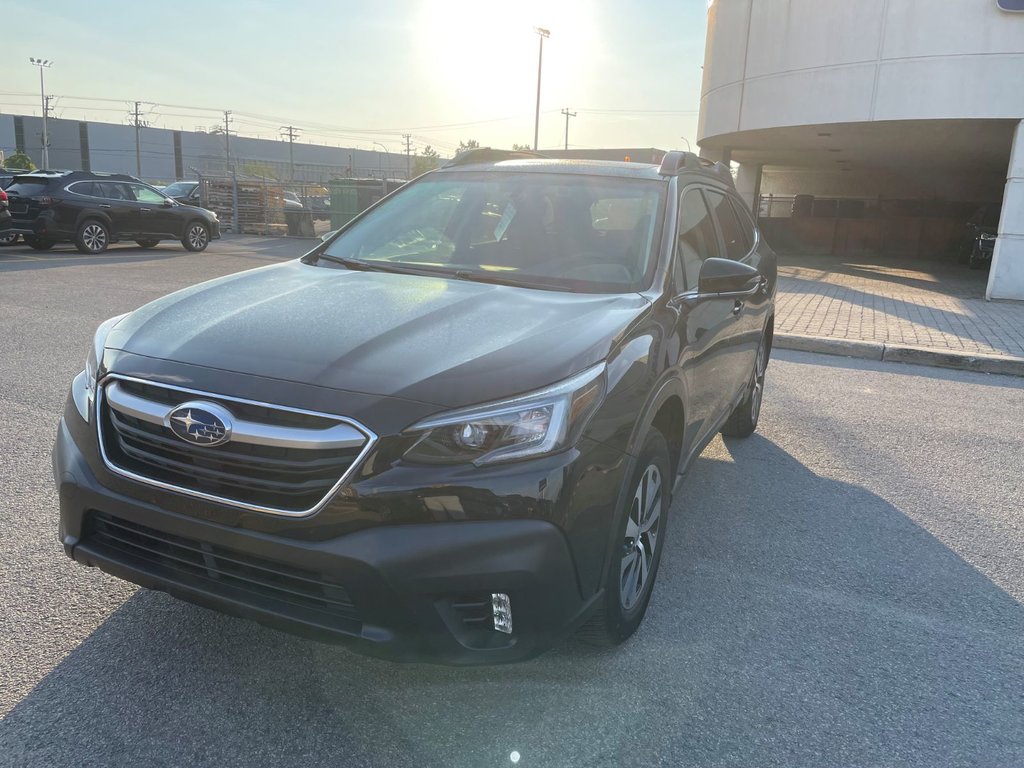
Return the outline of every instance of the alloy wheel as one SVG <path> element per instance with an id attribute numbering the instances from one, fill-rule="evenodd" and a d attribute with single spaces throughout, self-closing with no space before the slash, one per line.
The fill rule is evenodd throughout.
<path id="1" fill-rule="evenodd" d="M 201 225 L 198 224 L 191 226 L 188 232 L 188 239 L 189 243 L 194 249 L 199 250 L 206 246 L 208 236 L 206 229 Z"/>
<path id="2" fill-rule="evenodd" d="M 759 417 L 759 413 L 763 397 L 765 374 L 767 363 L 767 346 L 762 339 L 758 349 L 755 365 L 753 381 L 753 385 L 750 398 L 751 404 L 751 421 L 756 424 Z"/>
<path id="3" fill-rule="evenodd" d="M 107 243 L 107 235 L 105 229 L 99 224 L 91 223 L 93 224 L 87 224 L 82 233 L 82 241 L 88 251 L 97 253 L 105 250 Z"/>
<path id="4" fill-rule="evenodd" d="M 649 583 L 656 549 L 658 544 L 662 503 L 662 479 L 658 466 L 651 464 L 644 471 L 635 490 L 626 526 L 620 570 L 620 600 L 623 608 L 628 611 L 641 602 Z"/>

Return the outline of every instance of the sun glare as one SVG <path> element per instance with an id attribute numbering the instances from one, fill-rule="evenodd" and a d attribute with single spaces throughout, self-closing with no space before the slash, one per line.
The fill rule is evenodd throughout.
<path id="1" fill-rule="evenodd" d="M 542 27 L 551 30 L 551 38 L 545 41 L 542 109 L 551 109 L 572 95 L 578 96 L 586 82 L 586 61 L 595 54 L 596 22 L 591 3 L 581 0 L 560 0 L 556 3 L 531 0 L 509 3 L 451 0 L 441 3 L 424 0 L 418 10 L 417 38 L 418 56 L 423 68 L 419 76 L 429 84 L 441 110 L 467 120 L 532 114 L 535 99 L 538 40 L 533 28 Z M 532 139 L 532 131 L 524 130 L 523 140 Z"/>

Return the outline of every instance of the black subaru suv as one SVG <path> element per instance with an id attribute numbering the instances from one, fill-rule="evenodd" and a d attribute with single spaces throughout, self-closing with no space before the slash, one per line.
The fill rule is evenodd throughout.
<path id="1" fill-rule="evenodd" d="M 670 501 L 688 464 L 718 432 L 743 437 L 756 429 L 772 339 L 777 265 L 725 170 L 688 153 L 670 152 L 661 165 L 555 160 L 483 149 L 471 151 L 380 201 L 301 259 L 199 284 L 102 323 L 67 402 L 52 460 L 60 499 L 60 538 L 69 557 L 125 579 L 213 608 L 314 637 L 347 642 L 364 652 L 404 660 L 491 663 L 530 658 L 576 629 L 595 643 L 619 644 L 637 628 L 648 605 L 667 534 Z"/>
<path id="2" fill-rule="evenodd" d="M 211 241 L 221 235 L 216 213 L 195 207 L 182 205 L 131 176 L 80 171 L 36 171 L 15 176 L 7 188 L 12 219 L 12 233 L 20 233 L 28 245 L 37 250 L 49 250 L 56 242 L 73 241 L 81 253 L 100 254 L 112 243 L 132 239 L 141 247 L 150 248 L 167 239 L 179 240 L 188 251 L 203 251 Z"/>

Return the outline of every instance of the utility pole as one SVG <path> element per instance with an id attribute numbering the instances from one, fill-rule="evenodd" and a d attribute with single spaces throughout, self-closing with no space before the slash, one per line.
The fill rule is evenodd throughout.
<path id="1" fill-rule="evenodd" d="M 290 180 L 294 182 L 294 164 L 293 147 L 295 139 L 298 138 L 299 129 L 293 126 L 290 125 L 282 127 L 282 136 L 286 137 L 289 143 L 289 154 L 290 176 Z"/>
<path id="2" fill-rule="evenodd" d="M 536 26 L 534 30 L 539 37 L 539 49 L 535 117 L 534 151 L 538 150 L 539 126 L 539 118 L 542 68 L 543 48 L 544 39 L 550 37 L 550 31 Z"/>
<path id="3" fill-rule="evenodd" d="M 411 163 L 412 141 L 412 136 L 409 134 L 404 134 L 403 136 L 407 158 L 407 180 L 411 178 Z"/>
<path id="4" fill-rule="evenodd" d="M 568 108 L 563 108 L 561 112 L 565 117 L 565 150 L 568 150 L 569 122 L 570 117 L 578 116 L 576 112 L 570 112 Z"/>
<path id="5" fill-rule="evenodd" d="M 48 141 L 48 127 L 47 122 L 49 110 L 49 100 L 45 94 L 44 79 L 44 69 L 50 68 L 55 63 L 51 60 L 38 59 L 34 57 L 30 57 L 30 63 L 35 66 L 39 67 L 40 77 L 40 86 L 42 113 L 42 165 L 44 170 L 49 168 Z"/>
<path id="6" fill-rule="evenodd" d="M 134 101 L 133 122 L 135 129 L 136 157 L 137 170 L 136 176 L 141 179 L 141 143 L 140 132 L 141 128 L 140 109 L 140 101 Z"/>
<path id="7" fill-rule="evenodd" d="M 230 121 L 231 123 L 230 115 L 232 114 L 230 110 L 224 110 L 224 126 L 225 140 L 226 162 L 227 169 L 230 170 L 231 166 L 230 155 Z"/>

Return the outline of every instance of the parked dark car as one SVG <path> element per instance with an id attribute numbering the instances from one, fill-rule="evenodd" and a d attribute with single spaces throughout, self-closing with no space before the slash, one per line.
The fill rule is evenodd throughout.
<path id="1" fill-rule="evenodd" d="M 555 161 L 520 153 L 475 150 L 418 179 L 359 216 L 300 260 L 232 275 L 170 295 L 99 326 L 85 366 L 72 385 L 55 446 L 54 470 L 60 498 L 60 538 L 69 557 L 122 578 L 233 614 L 389 658 L 473 664 L 512 661 L 535 655 L 576 629 L 596 644 L 620 644 L 637 628 L 647 608 L 667 535 L 669 504 L 687 467 L 715 435 L 749 436 L 757 426 L 773 331 L 776 261 L 732 185 L 728 169 L 682 152 L 668 153 L 660 167 L 631 163 Z"/>
<path id="2" fill-rule="evenodd" d="M 4 190 L 0 187 L 0 243 L 9 236 L 8 232 L 11 226 L 11 216 L 9 212 L 9 207 L 8 198 Z"/>
<path id="3" fill-rule="evenodd" d="M 981 269 L 986 268 L 991 264 L 998 228 L 1001 206 L 997 204 L 987 204 L 978 208 L 967 222 L 964 236 L 961 247 L 961 262 L 965 261 L 971 269 Z"/>
<path id="4" fill-rule="evenodd" d="M 188 205 L 201 206 L 201 189 L 199 181 L 178 181 L 164 187 L 160 190 L 164 195 L 171 198 L 177 202 Z"/>
<path id="5" fill-rule="evenodd" d="M 0 205 L 4 212 L 0 212 L 0 247 L 4 247 L 14 245 L 17 241 L 19 237 L 19 233 L 11 230 L 10 217 L 9 210 L 7 206 Z M 29 172 L 27 170 L 11 169 L 0 166 L 0 190 L 4 190 L 16 175 Z M 6 200 L 6 194 L 0 196 Z"/>
<path id="6" fill-rule="evenodd" d="M 132 240 L 144 248 L 155 247 L 161 240 L 178 239 L 188 251 L 203 251 L 210 241 L 221 236 L 216 213 L 199 208 L 181 205 L 131 176 L 74 171 L 46 171 L 17 175 L 6 190 L 9 197 L 13 228 L 36 250 L 47 250 L 60 241 L 73 241 L 81 253 L 100 254 L 113 242 Z"/>

